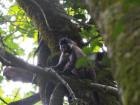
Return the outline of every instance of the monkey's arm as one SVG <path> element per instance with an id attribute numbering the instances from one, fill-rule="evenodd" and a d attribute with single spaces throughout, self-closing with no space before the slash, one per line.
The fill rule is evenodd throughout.
<path id="1" fill-rule="evenodd" d="M 65 68 L 64 67 L 68 61 L 69 57 L 68 59 L 68 55 L 66 55 L 63 53 L 61 53 L 58 64 L 55 66 L 53 66 L 51 67 L 57 71 L 61 71 Z"/>
<path id="2" fill-rule="evenodd" d="M 76 54 L 73 50 L 71 54 L 69 57 L 69 61 L 66 65 L 63 71 L 64 74 L 72 74 L 71 70 L 72 71 L 75 67 L 76 61 L 77 59 Z"/>

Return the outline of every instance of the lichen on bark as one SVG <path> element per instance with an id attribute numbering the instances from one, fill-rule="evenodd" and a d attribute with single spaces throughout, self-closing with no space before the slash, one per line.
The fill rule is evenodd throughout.
<path id="1" fill-rule="evenodd" d="M 140 36 L 140 5 L 139 7 L 140 1 L 138 0 L 116 0 L 118 1 L 106 0 L 108 1 L 102 0 L 98 1 L 94 0 L 85 0 L 90 2 L 90 12 L 95 19 L 99 27 L 103 30 L 105 34 L 104 36 L 112 62 L 112 71 L 119 85 L 123 99 L 123 101 L 124 105 L 139 105 L 140 101 L 140 73 L 140 59 L 139 61 L 140 55 L 140 40 L 139 42 Z M 101 5 L 96 5 L 96 4 L 100 4 Z M 96 9 L 99 8 L 101 9 Z"/>

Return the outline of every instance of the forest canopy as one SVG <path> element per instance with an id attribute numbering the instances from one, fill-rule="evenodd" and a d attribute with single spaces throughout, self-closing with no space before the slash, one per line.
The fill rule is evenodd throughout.
<path id="1" fill-rule="evenodd" d="M 139 41 L 140 33 L 140 12 L 139 1 L 123 0 L 114 1 L 110 0 L 105 1 L 91 0 L 15 0 L 1 0 L 0 3 L 0 76 L 0 105 L 21 105 L 22 102 L 27 105 L 42 105 L 40 104 L 49 105 L 89 105 L 138 105 L 140 97 L 139 85 L 140 75 L 139 69 L 140 69 L 139 63 L 140 63 L 139 57 L 140 45 Z M 59 47 L 59 40 L 64 37 L 76 42 L 71 46 L 77 46 L 81 51 L 85 56 L 78 59 L 75 56 L 76 62 L 69 63 L 74 65 L 74 69 L 81 70 L 90 68 L 96 72 L 96 80 L 94 81 L 84 78 L 85 79 L 72 75 L 65 75 L 64 73 L 60 73 L 52 67 L 58 64 L 60 56 L 63 53 Z M 85 75 L 89 78 L 89 74 L 83 74 Z M 69 57 L 68 60 L 73 59 Z"/>

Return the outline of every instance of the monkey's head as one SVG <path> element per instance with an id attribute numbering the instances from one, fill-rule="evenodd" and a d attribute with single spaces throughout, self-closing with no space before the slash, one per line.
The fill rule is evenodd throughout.
<path id="1" fill-rule="evenodd" d="M 63 39 L 62 37 L 59 41 L 59 43 L 60 51 L 66 53 L 70 53 L 72 49 L 72 46 L 75 45 L 76 45 L 76 43 L 70 39 L 69 39 L 65 37 Z"/>

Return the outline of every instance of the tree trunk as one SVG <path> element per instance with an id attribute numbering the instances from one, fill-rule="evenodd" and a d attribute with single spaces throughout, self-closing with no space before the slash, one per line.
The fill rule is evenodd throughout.
<path id="1" fill-rule="evenodd" d="M 95 0 L 85 0 L 85 2 L 89 7 L 90 14 L 92 14 L 92 17 L 95 17 L 96 22 L 102 31 L 105 33 L 104 38 L 106 42 L 107 48 L 108 46 L 108 51 L 112 61 L 112 70 L 120 88 L 124 105 L 139 105 L 140 103 L 140 75 L 140 65 L 139 67 L 140 62 L 139 57 L 140 59 L 140 40 L 139 42 L 140 36 L 140 1 L 136 0 L 135 1 L 127 0 L 119 0 L 115 1 L 111 0 L 99 0 L 101 1 Z"/>

